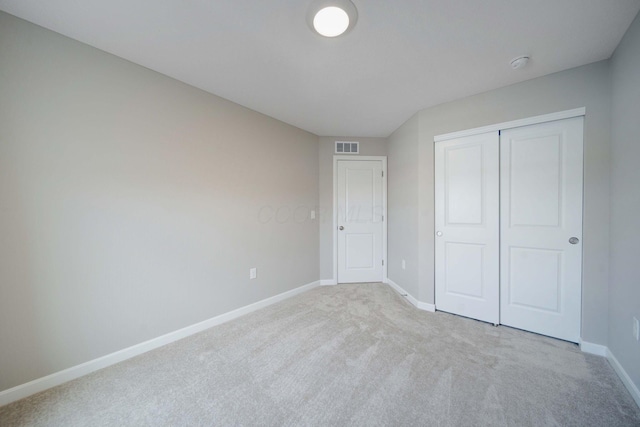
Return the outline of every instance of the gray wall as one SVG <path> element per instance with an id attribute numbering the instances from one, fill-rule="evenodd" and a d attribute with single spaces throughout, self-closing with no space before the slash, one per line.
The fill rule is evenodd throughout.
<path id="1" fill-rule="evenodd" d="M 416 245 L 415 230 L 412 226 L 394 227 L 388 231 L 395 241 L 406 242 L 407 248 L 392 245 L 393 250 L 389 252 L 389 266 L 397 265 L 402 257 L 419 257 L 419 266 L 407 265 L 406 281 L 418 279 L 418 283 L 398 283 L 408 291 L 418 288 L 416 297 L 423 302 L 434 303 L 434 216 L 433 139 L 435 135 L 580 107 L 586 107 L 587 113 L 585 121 L 584 204 L 583 330 L 582 336 L 586 341 L 602 344 L 607 343 L 607 310 L 609 263 L 609 193 L 610 155 L 610 78 L 608 61 L 597 63 L 546 76 L 427 109 L 419 113 L 419 143 L 417 149 L 413 138 L 389 143 L 389 164 L 399 163 L 412 170 L 403 171 L 404 176 L 418 178 L 414 180 L 405 179 L 390 186 L 389 193 L 403 192 L 407 210 L 415 209 L 419 224 L 419 240 Z M 393 135 L 406 132 L 414 135 L 416 123 L 414 117 Z M 419 162 L 407 161 L 417 153 Z M 390 177 L 395 171 L 390 167 Z"/>
<path id="2" fill-rule="evenodd" d="M 335 152 L 335 141 L 360 141 L 359 156 L 387 156 L 386 138 L 342 137 L 333 137 L 327 136 L 319 138 L 318 152 L 319 156 L 319 196 L 318 217 L 319 221 L 320 279 L 325 280 L 333 280 L 333 230 L 332 226 L 333 214 L 333 159 Z"/>
<path id="3" fill-rule="evenodd" d="M 419 240 L 418 229 L 418 194 L 417 189 L 419 173 L 418 155 L 419 141 L 419 114 L 416 114 L 388 138 L 388 218 L 388 277 L 414 297 L 418 297 L 419 269 L 420 260 L 418 253 Z M 406 260 L 406 268 L 402 270 L 402 260 Z"/>
<path id="4" fill-rule="evenodd" d="M 640 15 L 638 15 L 615 52 L 612 61 L 612 160 L 611 191 L 611 243 L 609 303 L 609 348 L 630 376 L 636 387 L 640 388 L 640 343 L 632 337 L 632 317 L 640 318 L 640 274 L 638 252 L 640 237 L 640 168 L 638 164 L 640 160 Z"/>
<path id="5" fill-rule="evenodd" d="M 0 390 L 73 366 L 297 287 L 318 280 L 318 222 L 309 220 L 306 211 L 318 204 L 318 137 L 13 17 L 0 12 Z M 248 268 L 258 267 L 258 280 L 248 280 Z M 278 219 L 269 216 L 281 207 Z"/>

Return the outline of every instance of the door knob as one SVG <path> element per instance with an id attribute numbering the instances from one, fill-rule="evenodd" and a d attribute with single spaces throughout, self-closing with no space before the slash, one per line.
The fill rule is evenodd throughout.
<path id="1" fill-rule="evenodd" d="M 439 237 L 440 237 L 444 234 L 440 231 L 439 231 L 435 234 Z"/>
<path id="2" fill-rule="evenodd" d="M 339 230 L 342 230 L 340 231 L 344 230 L 344 227 L 343 226 L 339 226 Z"/>
<path id="3" fill-rule="evenodd" d="M 569 239 L 569 243 L 574 245 L 579 243 L 579 239 L 576 237 L 572 237 Z"/>

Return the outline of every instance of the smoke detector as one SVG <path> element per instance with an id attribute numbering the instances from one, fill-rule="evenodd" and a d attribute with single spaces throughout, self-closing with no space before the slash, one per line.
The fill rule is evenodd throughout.
<path id="1" fill-rule="evenodd" d="M 516 70 L 525 67 L 528 63 L 531 57 L 527 56 L 521 56 L 514 59 L 510 62 L 512 69 Z"/>

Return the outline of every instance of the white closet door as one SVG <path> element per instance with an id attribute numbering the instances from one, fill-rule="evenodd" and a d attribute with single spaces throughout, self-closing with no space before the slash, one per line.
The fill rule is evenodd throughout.
<path id="1" fill-rule="evenodd" d="M 499 136 L 498 131 L 435 143 L 436 258 L 436 309 L 496 324 L 499 322 Z"/>
<path id="2" fill-rule="evenodd" d="M 580 335 L 581 291 L 583 161 L 583 118 L 579 117 L 502 131 L 500 139 L 501 169 L 501 323 L 518 328 L 578 343 Z"/>

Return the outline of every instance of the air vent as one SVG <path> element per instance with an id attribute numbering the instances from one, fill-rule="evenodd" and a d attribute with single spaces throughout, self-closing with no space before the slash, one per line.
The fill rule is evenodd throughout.
<path id="1" fill-rule="evenodd" d="M 344 154 L 359 154 L 359 142 L 345 141 L 335 141 L 335 153 Z"/>

